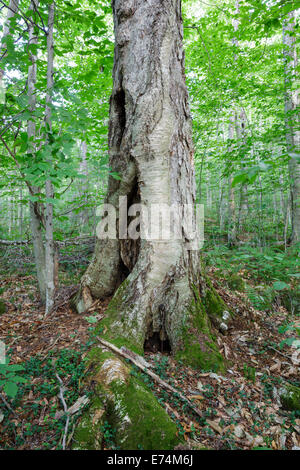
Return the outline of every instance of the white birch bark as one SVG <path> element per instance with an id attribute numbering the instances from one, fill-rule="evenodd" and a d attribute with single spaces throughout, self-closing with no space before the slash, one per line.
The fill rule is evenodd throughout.
<path id="1" fill-rule="evenodd" d="M 110 157 L 110 167 L 121 176 L 121 180 L 110 178 L 106 202 L 118 208 L 119 196 L 127 196 L 129 204 L 139 202 L 148 208 L 156 204 L 189 204 L 194 207 L 196 194 L 191 119 L 184 71 L 183 32 L 180 0 L 113 0 L 113 8 L 116 43 L 115 47 L 114 82 L 111 99 L 109 141 Z M 173 240 L 157 240 L 146 238 L 141 240 L 123 239 L 121 234 L 114 240 L 98 240 L 91 264 L 82 279 L 81 290 L 75 301 L 78 311 L 82 312 L 91 305 L 93 298 L 101 298 L 113 294 L 122 281 L 126 280 L 117 291 L 107 310 L 110 334 L 114 338 L 121 336 L 143 348 L 144 341 L 156 334 L 163 341 L 168 339 L 174 352 L 182 348 L 184 325 L 189 325 L 191 310 L 195 304 L 195 296 L 205 297 L 206 283 L 201 273 L 198 250 L 189 251 L 190 236 L 181 220 L 180 233 L 184 236 Z M 196 329 L 198 347 L 203 332 Z M 185 333 L 187 339 L 193 335 L 191 331 Z M 192 215 L 193 223 L 195 229 L 195 216 Z"/>
<path id="2" fill-rule="evenodd" d="M 45 216 L 45 234 L 46 238 L 45 249 L 46 279 L 46 306 L 45 313 L 46 315 L 50 313 L 54 305 L 55 283 L 55 250 L 53 234 L 53 204 L 52 202 L 54 195 L 53 185 L 49 177 L 46 182 L 46 199 L 47 197 Z M 52 130 L 51 112 L 52 98 L 54 79 L 54 39 L 53 35 L 54 27 L 55 8 L 54 3 L 50 3 L 48 11 L 48 24 L 47 47 L 47 90 L 46 103 L 45 120 L 48 132 Z M 49 168 L 51 167 L 52 161 L 51 155 L 49 155 L 48 160 Z M 47 138 L 47 142 L 49 142 L 49 138 Z"/>
<path id="3" fill-rule="evenodd" d="M 42 205 L 36 202 L 30 201 L 29 205 L 30 211 L 30 220 L 33 246 L 37 276 L 41 301 L 44 303 L 46 299 L 45 268 L 45 254 L 41 219 L 43 210 Z M 36 54 L 30 52 L 30 63 L 28 70 L 28 99 L 29 109 L 32 114 L 36 110 L 36 99 L 37 59 Z M 29 25 L 29 44 L 38 44 L 38 33 L 31 22 Z M 35 137 L 36 129 L 35 118 L 28 120 L 27 128 L 28 138 L 29 140 Z M 31 1 L 30 9 L 34 11 L 34 2 L 37 9 L 39 3 L 35 0 Z M 36 147 L 33 141 L 29 150 L 35 155 Z M 40 188 L 36 187 L 32 187 L 32 191 L 33 195 L 40 192 Z"/>

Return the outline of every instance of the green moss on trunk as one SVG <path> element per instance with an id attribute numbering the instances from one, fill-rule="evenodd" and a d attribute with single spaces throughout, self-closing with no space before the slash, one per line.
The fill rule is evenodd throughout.
<path id="1" fill-rule="evenodd" d="M 280 390 L 280 398 L 283 408 L 287 410 L 294 411 L 300 411 L 300 388 L 296 386 L 290 384 L 286 384 L 284 388 Z"/>
<path id="2" fill-rule="evenodd" d="M 124 450 L 132 450 L 140 448 L 144 450 L 172 450 L 179 442 L 176 425 L 171 420 L 165 411 L 158 402 L 155 396 L 146 388 L 144 384 L 135 377 L 131 376 L 128 384 L 115 382 L 111 384 L 114 397 L 112 405 L 113 412 L 110 415 L 110 420 L 113 427 L 117 428 L 116 437 L 116 444 Z M 123 428 L 117 425 L 120 421 L 124 422 L 124 418 L 128 425 Z"/>
<path id="3" fill-rule="evenodd" d="M 126 317 L 124 317 L 119 313 L 123 311 L 124 294 L 128 285 L 128 281 L 126 279 L 118 289 L 109 304 L 105 313 L 105 317 L 96 327 L 96 332 L 104 339 L 118 347 L 126 346 L 127 348 L 140 355 L 143 355 L 143 351 L 144 339 L 142 335 L 134 337 L 132 334 L 129 340 L 128 334 L 123 336 L 116 333 L 112 325 L 116 320 L 124 321 L 124 333 L 126 330 Z"/>
<path id="4" fill-rule="evenodd" d="M 0 315 L 4 314 L 6 311 L 6 305 L 4 301 L 0 299 Z"/>
<path id="5" fill-rule="evenodd" d="M 182 361 L 186 364 L 202 370 L 206 370 L 223 371 L 225 367 L 223 356 L 221 355 L 215 342 L 215 338 L 212 332 L 212 327 L 205 308 L 198 293 L 195 288 L 195 298 L 192 302 L 190 310 L 188 314 L 188 322 L 183 333 L 182 343 L 182 347 L 175 355 L 176 359 Z"/>
<path id="6" fill-rule="evenodd" d="M 104 352 L 98 348 L 94 348 L 90 353 L 89 367 L 91 371 L 89 382 L 94 384 L 94 392 L 91 404 L 88 410 L 81 419 L 74 436 L 74 449 L 101 449 L 103 445 L 103 433 L 108 423 L 113 432 L 114 447 L 123 450 L 135 450 L 140 448 L 146 450 L 171 450 L 179 443 L 176 426 L 158 402 L 156 398 L 137 377 L 130 374 L 130 368 L 120 359 L 109 352 Z"/>

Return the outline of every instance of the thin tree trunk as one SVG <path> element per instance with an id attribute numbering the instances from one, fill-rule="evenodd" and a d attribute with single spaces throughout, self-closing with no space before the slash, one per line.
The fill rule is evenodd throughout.
<path id="1" fill-rule="evenodd" d="M 4 21 L 3 34 L 0 43 L 0 65 L 2 60 L 6 55 L 6 39 L 11 33 L 11 21 L 17 13 L 19 2 L 19 0 L 10 0 L 9 4 L 9 8 L 7 8 L 7 12 L 5 22 Z M 4 70 L 0 66 L 0 105 L 5 104 L 5 89 L 3 85 Z"/>
<path id="2" fill-rule="evenodd" d="M 290 158 L 288 166 L 289 170 L 290 186 L 291 217 L 292 221 L 292 227 L 291 242 L 292 244 L 300 241 L 300 165 L 296 157 L 299 155 L 300 144 L 299 115 L 297 111 L 299 104 L 299 92 L 297 88 L 293 91 L 293 84 L 296 80 L 297 66 L 296 37 L 294 12 L 290 12 L 284 21 L 283 28 L 283 36 L 284 52 L 285 68 L 284 72 L 285 76 L 285 112 L 286 138 L 287 150 Z"/>
<path id="3" fill-rule="evenodd" d="M 240 232 L 248 213 L 248 188 L 247 183 L 242 183 L 240 189 L 240 198 L 238 214 L 237 230 Z M 236 134 L 240 148 L 246 144 L 246 115 L 244 109 L 242 109 L 235 115 L 236 123 L 235 121 L 236 127 Z M 245 170 L 245 163 L 243 160 L 242 167 Z"/>
<path id="4" fill-rule="evenodd" d="M 22 201 L 23 197 L 23 190 L 21 185 L 19 192 L 19 205 L 18 203 L 19 209 L 19 217 L 18 215 L 19 221 L 19 228 L 20 238 L 22 241 L 23 237 L 23 216 L 24 218 L 23 211 L 23 205 Z"/>
<path id="5" fill-rule="evenodd" d="M 51 312 L 54 304 L 55 284 L 55 250 L 53 234 L 53 203 L 54 193 L 53 186 L 50 176 L 46 182 L 46 196 L 47 200 L 46 204 L 45 223 L 46 238 L 45 251 L 46 275 L 46 306 L 45 313 L 46 315 Z M 47 86 L 46 107 L 45 118 L 47 135 L 52 131 L 51 111 L 53 87 L 54 65 L 54 40 L 53 36 L 55 8 L 54 3 L 49 4 L 48 17 L 47 53 L 48 58 L 47 71 Z M 52 164 L 52 158 L 50 155 L 48 161 L 49 166 L 48 175 Z M 49 137 L 47 137 L 47 142 L 50 148 L 49 141 Z"/>
<path id="6" fill-rule="evenodd" d="M 220 229 L 223 230 L 224 230 L 225 224 L 226 204 L 225 192 L 225 188 L 224 181 L 222 177 L 222 172 L 221 172 L 220 176 L 219 189 L 220 187 L 219 192 L 220 196 L 219 199 L 220 200 L 219 205 L 219 219 Z"/>
<path id="7" fill-rule="evenodd" d="M 82 203 L 87 204 L 88 202 L 88 178 L 89 172 L 88 174 L 87 151 L 87 145 L 86 141 L 82 141 L 80 147 L 80 155 L 81 159 L 80 164 L 80 173 L 86 177 L 80 185 L 81 195 L 81 199 Z M 88 229 L 89 214 L 86 206 L 80 215 L 81 223 L 84 231 Z"/>
<path id="8" fill-rule="evenodd" d="M 230 247 L 236 244 L 236 231 L 237 233 L 236 219 L 235 198 L 234 189 L 232 186 L 233 177 L 230 174 L 228 181 L 229 188 L 228 203 L 228 243 Z M 229 126 L 229 139 L 232 140 L 234 139 L 234 133 L 236 122 L 236 112 L 234 108 L 231 111 Z M 233 19 L 232 22 L 235 33 L 237 33 L 238 29 L 239 22 L 237 19 Z M 231 43 L 236 47 L 238 47 L 238 40 L 235 34 L 233 38 Z M 235 5 L 235 14 L 237 15 L 239 12 L 239 0 L 236 0 Z M 237 60 L 237 54 L 235 51 L 234 56 L 234 62 L 238 61 Z"/>
<path id="9" fill-rule="evenodd" d="M 35 201 L 30 201 L 29 205 L 30 211 L 30 221 L 31 227 L 33 248 L 41 301 L 44 303 L 46 300 L 45 265 L 45 254 L 42 229 L 42 217 L 43 209 L 42 205 Z M 30 61 L 31 63 L 28 70 L 28 95 L 29 109 L 32 114 L 36 110 L 36 90 L 37 68 L 36 62 L 37 58 L 35 54 L 31 52 L 30 55 Z M 29 149 L 34 157 L 36 148 L 31 139 L 35 137 L 36 129 L 35 120 L 34 118 L 29 120 L 27 126 L 28 140 L 31 146 Z M 38 42 L 38 33 L 35 29 L 33 24 L 30 22 L 29 29 L 29 44 L 34 44 L 35 46 Z M 38 2 L 33 0 L 31 2 L 30 9 L 33 10 L 38 7 Z M 32 187 L 32 195 L 40 193 L 40 188 L 36 187 Z"/>
<path id="10" fill-rule="evenodd" d="M 6 46 L 5 39 L 11 32 L 11 21 L 17 13 L 19 4 L 19 0 L 10 0 L 9 5 L 7 9 L 6 21 L 5 21 L 3 30 L 3 34 L 0 46 L 0 59 L 1 57 L 2 59 L 6 52 Z"/>
<path id="11" fill-rule="evenodd" d="M 284 218 L 285 210 L 284 190 L 284 181 L 282 173 L 279 177 L 280 193 L 280 212 L 282 217 Z"/>
<path id="12" fill-rule="evenodd" d="M 234 246 L 236 243 L 236 219 L 235 198 L 235 193 L 234 188 L 232 185 L 233 180 L 233 176 L 230 174 L 228 178 L 228 242 L 229 246 Z M 232 141 L 234 137 L 234 117 L 233 114 L 230 118 L 229 129 L 229 139 Z M 232 144 L 229 149 L 229 155 L 232 151 Z"/>
<path id="13" fill-rule="evenodd" d="M 0 65 L 2 60 L 6 55 L 6 44 L 5 40 L 11 33 L 11 21 L 17 13 L 19 4 L 19 0 L 10 0 L 9 4 L 9 8 L 7 8 L 7 12 L 5 22 L 4 21 L 3 33 L 0 44 Z M 4 70 L 0 68 L 0 105 L 5 102 L 5 91 L 3 83 Z"/>

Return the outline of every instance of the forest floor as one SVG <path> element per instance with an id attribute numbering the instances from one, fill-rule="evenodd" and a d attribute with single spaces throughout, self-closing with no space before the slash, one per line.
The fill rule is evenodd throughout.
<path id="1" fill-rule="evenodd" d="M 226 335 L 217 334 L 217 341 L 221 352 L 230 364 L 226 373 L 193 370 L 174 360 L 170 354 L 145 352 L 147 361 L 152 364 L 154 372 L 191 400 L 201 412 L 202 418 L 197 415 L 175 396 L 170 395 L 145 374 L 141 374 L 142 379 L 151 388 L 178 428 L 178 434 L 184 438 L 186 448 L 231 449 L 291 449 L 300 447 L 300 412 L 283 410 L 278 393 L 284 382 L 299 385 L 299 354 L 288 339 L 293 336 L 295 330 L 281 326 L 292 324 L 296 327 L 300 327 L 299 317 L 292 317 L 282 306 L 266 313 L 255 309 L 250 303 L 246 294 L 231 290 L 220 279 L 217 268 L 209 268 L 209 274 L 215 287 L 228 305 L 236 313 Z M 68 407 L 75 404 L 67 434 L 67 446 L 71 445 L 74 428 L 81 412 L 76 405 L 89 392 L 82 387 L 87 351 L 98 342 L 93 334 L 95 324 L 105 316 L 106 302 L 96 302 L 86 314 L 80 316 L 71 310 L 68 300 L 71 293 L 75 290 L 89 254 L 79 255 L 74 249 L 66 250 L 61 260 L 60 280 L 63 285 L 59 292 L 54 312 L 45 319 L 43 309 L 38 300 L 36 280 L 32 272 L 32 260 L 27 252 L 18 248 L 13 248 L 2 256 L 0 268 L 0 297 L 5 303 L 6 311 L 0 317 L 0 340 L 5 341 L 11 364 L 22 364 L 25 369 L 17 374 L 23 378 L 15 398 L 8 398 L 3 391 L 0 395 L 0 449 L 61 449 L 66 419 L 60 394 L 62 391 Z M 114 449 L 114 431 L 107 422 L 103 428 L 106 449 Z"/>

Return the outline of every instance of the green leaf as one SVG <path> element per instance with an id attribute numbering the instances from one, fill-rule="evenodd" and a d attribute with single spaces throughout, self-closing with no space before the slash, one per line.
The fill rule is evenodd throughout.
<path id="1" fill-rule="evenodd" d="M 290 287 L 289 286 L 289 285 L 281 281 L 277 281 L 273 283 L 273 288 L 274 290 L 279 291 L 283 290 Z"/>
<path id="2" fill-rule="evenodd" d="M 236 186 L 237 184 L 242 183 L 246 181 L 247 181 L 248 178 L 246 173 L 241 174 L 237 175 L 236 175 L 233 180 L 232 183 L 232 187 Z"/>
<path id="3" fill-rule="evenodd" d="M 18 386 L 13 382 L 7 382 L 4 387 L 4 391 L 9 397 L 14 398 L 16 395 L 18 390 Z"/>
<path id="4" fill-rule="evenodd" d="M 9 371 L 14 371 L 14 372 L 18 371 L 22 371 L 26 369 L 21 365 L 16 364 L 12 364 L 7 367 L 9 367 Z"/>

